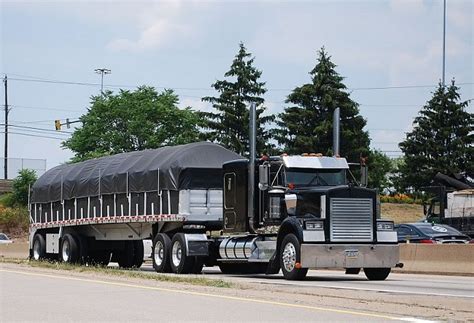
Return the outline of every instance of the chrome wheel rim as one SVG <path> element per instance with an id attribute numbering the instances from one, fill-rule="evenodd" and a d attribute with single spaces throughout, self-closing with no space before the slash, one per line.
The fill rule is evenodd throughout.
<path id="1" fill-rule="evenodd" d="M 182 257 L 182 249 L 181 244 L 179 241 L 175 241 L 172 248 L 172 261 L 174 266 L 177 267 L 180 265 Z"/>
<path id="2" fill-rule="evenodd" d="M 161 266 L 162 262 L 163 264 L 164 256 L 164 247 L 162 242 L 161 241 L 157 241 L 155 245 L 154 254 L 154 260 L 156 265 Z"/>
<path id="3" fill-rule="evenodd" d="M 69 261 L 70 253 L 70 245 L 68 240 L 66 240 L 63 242 L 62 249 L 62 258 L 64 262 L 68 262 Z"/>
<path id="4" fill-rule="evenodd" d="M 285 246 L 283 250 L 282 261 L 283 261 L 283 265 L 285 269 L 287 272 L 291 272 L 295 268 L 296 262 L 296 249 L 293 243 L 289 242 Z"/>
<path id="5" fill-rule="evenodd" d="M 33 256 L 34 260 L 40 260 L 40 244 L 38 240 L 35 240 L 33 248 Z"/>

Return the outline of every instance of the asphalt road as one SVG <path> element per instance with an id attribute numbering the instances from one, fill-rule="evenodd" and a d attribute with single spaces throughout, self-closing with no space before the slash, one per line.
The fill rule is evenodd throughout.
<path id="1" fill-rule="evenodd" d="M 421 295 L 472 298 L 474 303 L 474 278 L 465 276 L 453 276 L 412 274 L 391 273 L 386 281 L 368 281 L 362 271 L 359 275 L 346 275 L 344 271 L 326 270 L 309 270 L 307 278 L 303 281 L 288 281 L 283 278 L 282 274 L 274 275 L 223 275 L 217 267 L 203 268 L 203 273 L 206 278 L 227 279 L 232 281 L 285 286 L 291 286 L 308 289 L 318 287 L 337 289 L 371 291 L 382 292 L 390 294 Z M 146 263 L 141 267 L 141 271 L 154 272 L 151 264 Z"/>
<path id="2" fill-rule="evenodd" d="M 89 278 L 79 277 L 62 272 L 58 273 L 45 272 L 40 270 L 25 270 L 21 268 L 0 268 L 1 281 L 0 304 L 0 322 L 21 321 L 156 321 L 160 322 L 179 321 L 214 321 L 259 322 L 340 321 L 344 322 L 357 321 L 383 321 L 401 319 L 406 321 L 411 319 L 380 314 L 313 306 L 224 295 L 210 292 L 194 292 L 183 289 L 155 287 L 137 282 L 119 282 L 102 278 Z"/>

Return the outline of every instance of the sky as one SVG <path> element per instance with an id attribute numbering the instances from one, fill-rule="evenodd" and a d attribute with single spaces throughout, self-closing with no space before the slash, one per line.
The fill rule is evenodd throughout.
<path id="1" fill-rule="evenodd" d="M 172 87 L 180 97 L 180 107 L 190 106 L 196 110 L 210 111 L 211 107 L 201 101 L 201 97 L 216 94 L 210 84 L 223 78 L 242 42 L 255 58 L 254 66 L 263 71 L 262 78 L 268 91 L 264 96 L 269 113 L 281 113 L 286 106 L 284 100 L 292 89 L 310 81 L 309 71 L 316 65 L 317 51 L 323 46 L 331 56 L 353 100 L 360 104 L 360 113 L 366 119 L 372 147 L 385 152 L 392 157 L 400 156 L 398 144 L 412 128 L 413 120 L 434 91 L 442 76 L 443 0 L 341 1 L 103 1 L 43 1 L 1 0 L 0 5 L 0 75 L 8 77 L 8 98 L 10 113 L 9 157 L 44 160 L 47 169 L 68 161 L 73 155 L 71 151 L 61 148 L 61 138 L 67 138 L 75 128 L 54 132 L 54 120 L 75 120 L 87 110 L 91 96 L 100 93 L 100 76 L 93 71 L 97 68 L 108 68 L 112 73 L 104 77 L 104 88 L 116 91 L 120 88 L 133 89 L 140 85 L 151 85 L 160 90 Z M 447 0 L 446 47 L 446 81 L 455 80 L 460 87 L 462 100 L 474 99 L 474 6 L 471 0 Z M 2 129 L 0 147 L 4 151 L 4 134 Z M 40 165 L 41 160 L 29 164 Z M 1 103 L 5 93 L 2 88 Z M 467 109 L 473 111 L 473 103 Z"/>

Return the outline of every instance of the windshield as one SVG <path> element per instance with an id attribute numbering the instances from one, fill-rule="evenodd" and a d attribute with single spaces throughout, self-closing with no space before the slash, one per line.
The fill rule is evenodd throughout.
<path id="1" fill-rule="evenodd" d="M 314 186 L 329 186 L 346 185 L 346 171 L 343 169 L 298 169 L 292 168 L 294 169 L 286 169 L 286 181 L 287 185 L 293 184 L 295 187 Z"/>

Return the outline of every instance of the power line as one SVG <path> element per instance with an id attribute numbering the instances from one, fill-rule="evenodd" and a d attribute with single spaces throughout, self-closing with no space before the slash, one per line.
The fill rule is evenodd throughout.
<path id="1" fill-rule="evenodd" d="M 29 106 L 17 105 L 10 105 L 10 106 L 21 109 L 36 109 L 45 110 L 58 111 L 77 112 L 82 112 L 84 111 L 72 109 L 53 108 L 47 107 Z"/>
<path id="2" fill-rule="evenodd" d="M 66 134 L 64 135 L 74 134 L 71 132 L 63 131 L 59 131 L 51 129 L 39 128 L 35 127 L 23 126 L 9 124 L 9 127 L 19 128 L 23 129 L 36 130 L 46 132 L 51 132 L 59 134 Z M 4 125 L 5 124 L 0 124 L 0 125 Z"/>
<path id="3" fill-rule="evenodd" d="M 54 137 L 47 136 L 36 134 L 30 134 L 14 132 L 7 132 L 10 134 L 26 136 L 39 138 L 43 138 L 59 140 L 63 141 L 68 138 L 64 138 Z M 3 134 L 4 134 L 4 132 L 0 132 Z"/>
<path id="4" fill-rule="evenodd" d="M 102 85 L 99 83 L 72 81 L 57 80 L 35 77 L 31 77 L 27 78 L 23 77 L 17 77 L 15 78 L 10 78 L 10 80 L 18 81 L 31 82 L 62 84 L 71 85 L 92 86 L 96 87 Z M 409 85 L 391 86 L 369 87 L 352 87 L 346 89 L 350 91 L 375 90 L 407 89 L 426 88 L 431 88 L 436 87 L 436 84 L 424 85 Z M 154 86 L 157 88 L 169 89 L 184 90 L 192 90 L 203 91 L 214 90 L 214 88 L 210 87 L 203 88 L 191 87 Z M 135 88 L 139 86 L 135 85 L 117 84 L 115 85 L 112 84 L 104 87 L 115 88 Z M 294 88 L 270 88 L 266 91 L 292 91 Z M 474 82 L 461 82 L 456 85 L 470 85 L 474 84 Z M 15 73 L 10 75 L 16 75 Z"/>

